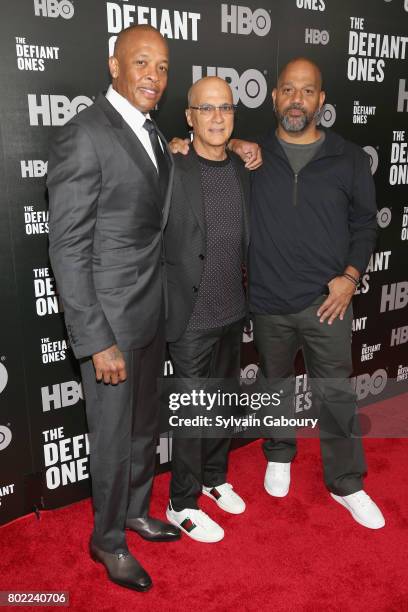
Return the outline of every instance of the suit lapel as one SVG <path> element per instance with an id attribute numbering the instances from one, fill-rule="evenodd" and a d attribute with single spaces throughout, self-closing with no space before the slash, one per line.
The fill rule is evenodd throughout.
<path id="1" fill-rule="evenodd" d="M 162 229 L 164 229 L 167 223 L 170 205 L 173 185 L 174 173 L 174 163 L 173 156 L 170 149 L 164 136 L 156 125 L 156 129 L 158 134 L 165 149 L 166 156 L 169 166 L 169 177 L 167 189 L 163 205 L 163 210 Z"/>
<path id="2" fill-rule="evenodd" d="M 248 172 L 245 168 L 242 161 L 234 154 L 230 154 L 230 156 L 234 165 L 239 182 L 242 196 L 241 201 L 241 206 L 243 222 L 245 248 L 249 243 L 249 213 L 250 191 L 250 185 L 249 178 L 247 175 Z"/>
<path id="3" fill-rule="evenodd" d="M 96 103 L 100 106 L 109 121 L 109 125 L 112 129 L 115 136 L 123 148 L 135 164 L 142 169 L 144 175 L 150 180 L 157 190 L 158 194 L 160 193 L 157 171 L 153 163 L 141 142 L 128 124 L 124 121 L 122 117 L 110 103 L 102 93 L 97 99 Z"/>
<path id="4" fill-rule="evenodd" d="M 188 203 L 191 207 L 196 218 L 199 226 L 204 236 L 206 235 L 205 221 L 204 204 L 202 195 L 201 176 L 199 163 L 193 147 L 191 146 L 188 154 L 184 157 L 179 157 L 180 165 L 177 167 L 181 169 L 180 175 L 187 198 Z"/>

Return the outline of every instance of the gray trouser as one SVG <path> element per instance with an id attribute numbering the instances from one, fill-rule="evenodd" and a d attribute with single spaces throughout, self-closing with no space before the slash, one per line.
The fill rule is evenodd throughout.
<path id="1" fill-rule="evenodd" d="M 90 358 L 81 362 L 81 372 L 85 395 L 90 444 L 90 465 L 94 514 L 94 530 L 92 538 L 95 545 L 107 552 L 126 552 L 125 525 L 127 518 L 147 516 L 154 473 L 159 421 L 159 404 L 157 390 L 157 378 L 162 376 L 165 344 L 164 335 L 164 324 L 162 320 L 152 342 L 144 348 L 123 352 L 127 371 L 127 380 L 114 386 L 96 382 L 94 367 Z"/>
<path id="2" fill-rule="evenodd" d="M 255 345 L 260 356 L 260 366 L 262 375 L 267 378 L 289 380 L 294 378 L 294 359 L 298 349 L 302 347 L 307 372 L 312 385 L 313 401 L 318 406 L 319 418 L 321 452 L 326 486 L 334 493 L 340 495 L 347 495 L 362 489 L 362 479 L 366 467 L 361 439 L 351 436 L 352 429 L 356 433 L 355 415 L 356 399 L 348 380 L 352 371 L 351 338 L 353 313 L 351 304 L 347 310 L 343 321 L 337 318 L 330 326 L 326 321 L 320 324 L 317 309 L 327 296 L 320 296 L 311 306 L 296 314 L 280 315 L 254 315 L 254 335 Z M 264 444 L 264 452 L 268 461 L 283 462 L 291 462 L 296 453 L 296 440 L 294 431 L 294 438 L 277 438 L 266 440 Z"/>

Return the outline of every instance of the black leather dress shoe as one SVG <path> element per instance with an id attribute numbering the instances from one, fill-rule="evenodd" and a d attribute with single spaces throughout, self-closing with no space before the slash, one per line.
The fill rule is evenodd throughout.
<path id="1" fill-rule="evenodd" d="M 95 562 L 99 562 L 103 564 L 107 571 L 109 579 L 113 582 L 121 586 L 138 591 L 148 591 L 152 586 L 152 580 L 148 574 L 133 556 L 129 553 L 108 553 L 96 547 L 91 541 L 90 546 L 90 553 L 91 557 Z"/>
<path id="2" fill-rule="evenodd" d="M 167 522 L 149 517 L 140 517 L 136 518 L 128 519 L 126 523 L 126 528 L 136 532 L 143 538 L 149 541 L 171 541 L 178 540 L 181 536 L 181 530 Z"/>

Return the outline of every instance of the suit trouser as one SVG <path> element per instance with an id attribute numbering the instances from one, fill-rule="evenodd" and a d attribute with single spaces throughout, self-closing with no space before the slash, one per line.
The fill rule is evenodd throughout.
<path id="1" fill-rule="evenodd" d="M 165 344 L 163 319 L 161 320 L 154 339 L 146 347 L 123 352 L 127 371 L 127 380 L 116 385 L 109 385 L 96 381 L 92 359 L 86 359 L 80 364 L 85 395 L 90 445 L 90 466 L 94 512 L 94 529 L 92 538 L 95 545 L 107 552 L 126 552 L 125 523 L 127 518 L 147 516 L 154 473 L 159 420 L 159 404 L 157 390 L 157 379 L 162 376 Z"/>
<path id="2" fill-rule="evenodd" d="M 203 331 L 186 331 L 178 341 L 168 344 L 176 378 L 222 378 L 239 380 L 240 372 L 240 350 L 243 326 L 243 319 L 230 325 Z M 174 437 L 172 453 L 172 476 L 170 486 L 170 497 L 174 511 L 180 511 L 186 508 L 198 508 L 197 499 L 202 490 L 202 486 L 214 487 L 226 482 L 226 477 L 230 439 L 226 438 L 182 438 Z"/>
<path id="3" fill-rule="evenodd" d="M 294 359 L 298 349 L 302 347 L 306 368 L 312 388 L 313 402 L 317 404 L 319 414 L 320 444 L 326 486 L 336 494 L 345 496 L 362 489 L 362 478 L 366 468 L 361 438 L 351 436 L 352 431 L 356 432 L 355 414 L 356 400 L 348 379 L 352 371 L 351 340 L 353 311 L 351 304 L 347 310 L 343 321 L 337 318 L 330 326 L 326 321 L 320 324 L 317 309 L 327 296 L 320 296 L 311 306 L 296 314 L 282 315 L 254 315 L 254 342 L 260 357 L 261 372 L 266 378 L 294 380 Z M 294 438 L 275 438 L 264 441 L 264 453 L 268 461 L 281 462 L 291 462 L 296 454 L 296 440 L 294 431 Z"/>

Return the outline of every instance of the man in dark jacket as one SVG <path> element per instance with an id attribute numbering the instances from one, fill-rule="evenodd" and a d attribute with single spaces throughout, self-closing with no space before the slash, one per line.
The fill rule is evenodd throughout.
<path id="1" fill-rule="evenodd" d="M 193 145 L 186 156 L 175 155 L 175 179 L 169 218 L 165 233 L 165 248 L 167 264 L 168 302 L 167 338 L 176 379 L 240 379 L 240 347 L 246 306 L 242 275 L 249 240 L 248 223 L 249 178 L 242 162 L 235 155 L 226 153 L 226 146 L 234 125 L 234 108 L 231 90 L 225 81 L 216 77 L 207 77 L 194 84 L 188 95 L 187 121 L 194 131 Z M 233 490 L 226 478 L 229 439 L 203 437 L 187 438 L 174 436 L 173 441 L 172 476 L 167 518 L 193 539 L 203 542 L 216 542 L 224 537 L 223 529 L 199 509 L 197 501 L 201 492 L 212 499 L 226 512 L 238 514 L 245 510 L 245 503 Z"/>
<path id="2" fill-rule="evenodd" d="M 162 235 L 169 209 L 173 170 L 173 164 L 164 139 L 148 116 L 167 86 L 168 47 L 160 33 L 150 26 L 140 25 L 124 29 L 117 38 L 114 54 L 109 61 L 112 83 L 106 95 L 100 95 L 92 106 L 79 114 L 58 131 L 51 147 L 48 169 L 48 185 L 50 201 L 50 258 L 64 306 L 68 334 L 75 355 L 80 362 L 90 437 L 90 462 L 94 511 L 94 527 L 90 547 L 92 558 L 104 564 L 113 583 L 144 592 L 152 586 L 151 578 L 128 550 L 125 529 L 135 531 L 145 539 L 156 541 L 179 539 L 181 533 L 172 525 L 148 516 L 150 496 L 154 473 L 159 421 L 159 404 L 156 391 L 156 380 L 161 373 L 165 349 L 162 259 Z"/>
<path id="3" fill-rule="evenodd" d="M 319 421 L 325 482 L 333 498 L 349 510 L 356 521 L 369 528 L 376 529 L 385 525 L 380 509 L 363 490 L 362 478 L 366 468 L 361 441 L 352 435 L 356 401 L 348 380 L 352 370 L 351 347 L 352 319 L 351 301 L 360 276 L 365 270 L 376 242 L 376 213 L 375 190 L 368 157 L 360 147 L 327 130 L 317 128 L 319 113 L 325 98 L 320 70 L 313 62 L 300 58 L 290 62 L 282 71 L 272 95 L 279 127 L 261 140 L 263 164 L 253 177 L 251 201 L 250 304 L 254 319 L 254 341 L 260 356 L 260 366 L 263 377 L 279 382 L 293 380 L 293 363 L 297 350 L 302 347 L 307 371 L 312 381 L 314 400 L 319 407 Z M 268 463 L 264 485 L 269 495 L 283 497 L 288 493 L 290 481 L 290 465 L 296 453 L 296 438 L 278 438 L 265 441 L 264 452 Z M 232 142 L 233 150 L 240 151 L 240 142 Z"/>

